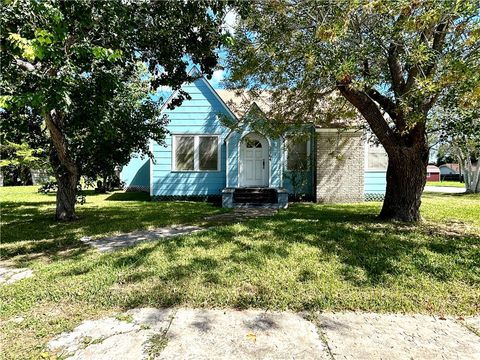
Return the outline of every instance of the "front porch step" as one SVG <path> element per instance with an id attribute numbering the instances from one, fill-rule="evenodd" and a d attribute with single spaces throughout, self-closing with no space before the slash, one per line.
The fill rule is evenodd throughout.
<path id="1" fill-rule="evenodd" d="M 277 190 L 270 188 L 235 188 L 233 195 L 233 204 L 266 204 L 271 203 L 275 204 L 278 203 Z"/>
<path id="2" fill-rule="evenodd" d="M 288 190 L 281 188 L 232 188 L 226 188 L 222 190 L 222 206 L 229 208 L 263 208 L 284 209 L 288 207 Z"/>

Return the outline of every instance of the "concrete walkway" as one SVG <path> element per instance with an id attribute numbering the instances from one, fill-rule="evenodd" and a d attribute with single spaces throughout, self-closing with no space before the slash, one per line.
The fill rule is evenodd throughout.
<path id="1" fill-rule="evenodd" d="M 255 310 L 237 311 L 233 310 L 171 309 L 142 308 L 130 310 L 120 316 L 84 322 L 71 332 L 62 334 L 49 342 L 48 353 L 77 360 L 130 359 L 326 359 L 480 359 L 480 338 L 477 334 L 480 329 L 480 316 L 464 320 L 449 318 L 443 320 L 432 316 L 418 315 L 413 316 L 347 312 L 341 313 L 324 313 L 308 316 L 309 320 L 299 314 L 287 312 L 268 312 Z"/>
<path id="2" fill-rule="evenodd" d="M 464 187 L 460 188 L 460 187 L 437 186 L 425 186 L 424 191 L 426 192 L 445 193 L 465 193 L 465 191 L 466 191 Z"/>
<path id="3" fill-rule="evenodd" d="M 207 229 L 207 227 L 201 227 L 189 225 L 180 225 L 176 226 L 166 227 L 150 230 L 136 231 L 119 235 L 94 240 L 89 237 L 82 237 L 80 240 L 102 252 L 112 252 L 127 247 L 133 246 L 146 241 L 156 241 L 182 235 L 186 235 Z M 227 213 L 219 214 L 204 218 L 210 223 L 210 226 L 215 225 L 220 225 L 236 223 L 250 219 L 274 215 L 279 210 L 267 208 L 239 208 Z"/>
<path id="4" fill-rule="evenodd" d="M 28 278 L 34 275 L 31 269 L 25 268 L 16 268 L 8 266 L 5 266 L 0 264 L 0 285 L 13 283 L 22 279 Z"/>
<path id="5" fill-rule="evenodd" d="M 168 227 L 152 230 L 136 231 L 115 236 L 94 240 L 88 237 L 84 237 L 79 239 L 87 244 L 92 246 L 101 252 L 110 252 L 118 250 L 122 248 L 136 245 L 141 242 L 152 241 L 169 238 L 177 236 L 189 234 L 203 230 L 201 227 L 185 225 L 179 225 L 181 226 Z"/>

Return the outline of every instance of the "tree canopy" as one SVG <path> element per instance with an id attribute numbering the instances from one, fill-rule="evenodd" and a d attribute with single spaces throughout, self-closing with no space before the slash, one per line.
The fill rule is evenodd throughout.
<path id="1" fill-rule="evenodd" d="M 218 60 L 216 50 L 223 39 L 221 31 L 222 17 L 225 3 L 206 0 L 191 2 L 163 1 L 106 1 L 21 0 L 3 2 L 1 38 L 2 97 L 0 106 L 6 111 L 2 117 L 2 137 L 8 140 L 13 133 L 12 129 L 27 128 L 24 122 L 41 121 L 42 133 L 50 144 L 50 160 L 59 184 L 56 218 L 68 220 L 75 218 L 74 207 L 76 183 L 81 175 L 95 176 L 114 164 L 125 165 L 133 151 L 148 153 L 148 140 L 162 142 L 165 134 L 165 119 L 158 117 L 159 102 L 150 97 L 159 86 L 167 86 L 178 90 L 183 82 L 193 80 L 186 71 L 190 61 L 199 65 L 202 72 L 210 77 Z M 180 91 L 170 106 L 177 106 L 189 95 Z M 34 116 L 24 116 L 26 112 Z"/>
<path id="2" fill-rule="evenodd" d="M 479 72 L 480 28 L 479 1 L 339 1 L 333 2 L 272 0 L 251 2 L 250 7 L 241 11 L 227 61 L 231 69 L 230 86 L 272 90 L 274 101 L 270 116 L 275 119 L 298 122 L 314 117 L 319 121 L 325 121 L 323 106 L 325 95 L 334 92 L 354 106 L 366 121 L 388 153 L 387 189 L 381 217 L 410 221 L 420 219 L 420 200 L 425 181 L 425 167 L 428 160 L 427 123 L 434 105 L 445 95 L 463 83 L 478 98 L 480 88 L 478 81 L 468 82 L 472 75 Z"/>

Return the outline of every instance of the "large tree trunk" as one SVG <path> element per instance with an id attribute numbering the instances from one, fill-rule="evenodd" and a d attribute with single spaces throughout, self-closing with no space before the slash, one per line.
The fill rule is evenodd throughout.
<path id="1" fill-rule="evenodd" d="M 387 171 L 387 184 L 384 202 L 379 218 L 390 220 L 390 219 L 409 222 L 421 220 L 420 212 L 421 198 L 425 184 L 426 178 L 426 168 L 428 161 L 428 150 L 425 146 L 423 149 L 415 147 L 411 148 L 400 147 L 398 150 L 389 152 L 389 159 Z"/>
<path id="2" fill-rule="evenodd" d="M 387 187 L 383 207 L 379 217 L 386 220 L 396 220 L 409 222 L 421 220 L 420 211 L 421 197 L 426 179 L 426 167 L 428 163 L 428 148 L 426 141 L 424 122 L 419 122 L 409 129 L 395 104 L 377 92 L 367 93 L 351 86 L 351 81 L 348 77 L 336 85 L 343 96 L 361 113 L 387 152 L 389 159 L 387 171 Z M 387 121 L 384 114 L 380 110 L 380 102 L 384 104 L 383 108 L 391 117 L 396 119 L 395 124 L 398 131 L 394 131 Z M 375 96 L 378 100 L 374 101 L 371 96 Z"/>
<path id="3" fill-rule="evenodd" d="M 63 221 L 68 221 L 77 219 L 75 214 L 76 192 L 77 185 L 79 178 L 78 168 L 69 153 L 66 138 L 63 132 L 63 117 L 54 110 L 47 114 L 45 118 L 47 127 L 49 131 L 51 143 L 50 161 L 54 170 L 56 179 L 58 184 L 58 188 L 56 198 L 56 212 L 55 219 Z"/>
<path id="4" fill-rule="evenodd" d="M 76 175 L 66 172 L 60 175 L 56 175 L 58 186 L 56 197 L 56 210 L 55 219 L 63 221 L 68 221 L 77 219 L 75 214 L 76 192 L 78 179 Z"/>

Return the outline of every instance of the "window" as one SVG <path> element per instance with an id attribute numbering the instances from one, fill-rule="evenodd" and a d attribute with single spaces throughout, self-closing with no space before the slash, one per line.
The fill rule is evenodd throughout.
<path id="1" fill-rule="evenodd" d="M 200 161 L 199 166 L 199 170 L 203 171 L 208 170 L 217 170 L 218 164 L 218 138 L 215 136 L 203 136 L 199 138 L 199 157 Z"/>
<path id="2" fill-rule="evenodd" d="M 388 165 L 388 156 L 384 149 L 381 145 L 378 146 L 374 145 L 369 145 L 368 150 L 368 159 L 367 166 L 369 170 L 386 170 Z"/>
<path id="3" fill-rule="evenodd" d="M 194 170 L 194 136 L 178 136 L 176 137 L 175 160 L 176 158 L 175 169 L 178 170 Z"/>
<path id="4" fill-rule="evenodd" d="M 175 135 L 173 138 L 173 153 L 172 170 L 177 171 L 215 171 L 219 170 L 219 152 L 218 148 L 219 142 L 219 137 L 215 135 Z"/>
<path id="5" fill-rule="evenodd" d="M 309 144 L 308 140 L 300 139 L 291 139 L 287 139 L 287 170 L 293 171 L 296 170 L 308 170 L 308 166 Z"/>
<path id="6" fill-rule="evenodd" d="M 249 148 L 262 148 L 262 146 L 261 142 L 257 140 L 253 140 L 248 138 L 245 139 L 246 147 Z"/>

